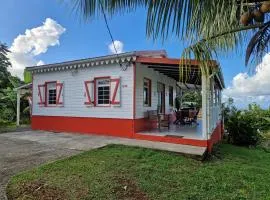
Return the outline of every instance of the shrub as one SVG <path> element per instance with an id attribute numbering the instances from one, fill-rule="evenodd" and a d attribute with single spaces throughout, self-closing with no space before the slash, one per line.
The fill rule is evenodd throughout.
<path id="1" fill-rule="evenodd" d="M 268 137 L 270 130 L 270 109 L 263 109 L 258 105 L 254 103 L 249 105 L 247 110 L 240 110 L 233 106 L 233 100 L 228 102 L 227 106 L 223 106 L 223 112 L 225 125 L 225 129 L 228 133 L 228 141 L 233 144 L 240 145 L 255 145 L 262 142 L 269 141 L 269 137 Z"/>
<path id="2" fill-rule="evenodd" d="M 13 122 L 8 121 L 0 119 L 0 128 L 8 127 L 9 126 L 13 124 Z"/>
<path id="3" fill-rule="evenodd" d="M 228 138 L 230 143 L 237 145 L 243 145 L 247 146 L 252 145 L 256 145 L 260 140 L 260 135 L 258 131 L 257 126 L 254 126 L 254 119 L 245 111 L 237 110 L 235 107 L 229 114 L 226 124 L 226 128 L 228 132 Z"/>

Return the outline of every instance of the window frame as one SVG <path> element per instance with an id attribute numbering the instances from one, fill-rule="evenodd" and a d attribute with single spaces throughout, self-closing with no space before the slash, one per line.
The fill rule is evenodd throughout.
<path id="1" fill-rule="evenodd" d="M 48 107 L 56 107 L 58 105 L 57 100 L 58 93 L 57 92 L 57 81 L 48 81 L 50 82 L 45 82 L 45 106 Z M 55 93 L 55 104 L 49 104 L 49 92 L 50 88 L 48 88 L 49 83 L 50 84 L 54 84 L 55 86 L 54 85 Z"/>
<path id="2" fill-rule="evenodd" d="M 144 107 L 151 107 L 152 103 L 152 83 L 151 79 L 147 78 L 144 77 L 143 80 L 143 103 Z M 144 93 L 145 89 L 145 82 L 147 82 L 147 87 L 148 85 L 147 89 L 148 93 L 148 102 L 146 105 L 145 102 L 145 91 Z"/>
<path id="3" fill-rule="evenodd" d="M 174 87 L 173 86 L 169 86 L 169 106 L 173 107 L 174 105 Z"/>
<path id="4" fill-rule="evenodd" d="M 94 98 L 95 106 L 98 107 L 110 107 L 111 105 L 111 77 L 95 77 L 94 80 Z M 109 87 L 109 103 L 107 104 L 100 104 L 98 103 L 99 99 L 98 90 L 99 86 L 98 81 L 102 80 L 108 80 L 109 82 L 109 83 L 105 85 Z"/>

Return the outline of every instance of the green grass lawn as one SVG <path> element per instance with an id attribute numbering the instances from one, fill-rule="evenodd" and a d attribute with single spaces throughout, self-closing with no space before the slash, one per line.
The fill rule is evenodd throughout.
<path id="1" fill-rule="evenodd" d="M 211 199 L 215 200 L 220 199 L 270 199 L 270 154 L 258 149 L 250 149 L 223 144 L 220 148 L 222 158 L 209 161 L 202 162 L 176 154 L 151 150 L 147 149 L 114 145 L 80 154 L 67 159 L 61 160 L 41 166 L 30 171 L 24 172 L 13 177 L 10 182 L 7 189 L 9 199 L 138 199 L 142 200 L 147 199 L 161 199 L 168 200 L 173 199 L 177 200 L 182 199 Z"/>

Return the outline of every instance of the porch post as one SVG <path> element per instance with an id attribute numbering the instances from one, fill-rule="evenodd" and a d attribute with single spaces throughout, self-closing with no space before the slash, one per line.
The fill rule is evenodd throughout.
<path id="1" fill-rule="evenodd" d="M 218 121 L 218 112 L 219 114 L 218 107 L 218 93 L 216 88 L 214 88 L 214 95 L 215 93 L 214 97 L 215 96 L 214 100 L 215 114 L 215 125 L 214 123 L 215 127 Z"/>
<path id="2" fill-rule="evenodd" d="M 209 100 L 209 120 L 208 118 L 209 122 L 209 127 L 208 132 L 209 134 L 212 133 L 214 126 L 215 121 L 214 116 L 215 111 L 214 106 L 214 100 L 213 102 L 214 98 L 213 99 L 214 95 L 214 85 L 213 76 L 209 77 L 209 93 L 210 91 Z"/>
<path id="3" fill-rule="evenodd" d="M 17 89 L 17 110 L 16 125 L 19 126 L 20 124 L 20 89 Z"/>
<path id="4" fill-rule="evenodd" d="M 219 108 L 218 117 L 218 121 L 222 120 L 222 98 L 221 100 L 222 94 L 220 89 L 218 89 L 218 110 Z"/>
<path id="5" fill-rule="evenodd" d="M 209 98 L 208 100 L 209 86 L 208 88 L 209 82 L 209 78 L 206 73 L 202 73 L 202 133 L 203 139 L 207 140 L 208 138 L 208 132 L 209 122 L 208 115 L 209 113 L 208 106 Z"/>

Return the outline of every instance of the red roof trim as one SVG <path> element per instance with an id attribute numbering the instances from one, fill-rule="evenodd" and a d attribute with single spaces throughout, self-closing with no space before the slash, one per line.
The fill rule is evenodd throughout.
<path id="1" fill-rule="evenodd" d="M 182 59 L 166 58 L 160 58 L 142 57 L 137 57 L 136 62 L 142 63 L 145 64 L 152 64 L 169 65 L 174 65 L 178 66 L 180 64 L 190 64 L 190 65 L 199 67 L 199 61 L 195 60 L 186 60 Z M 210 61 L 210 64 L 215 67 L 217 67 L 217 63 L 214 61 Z"/>

